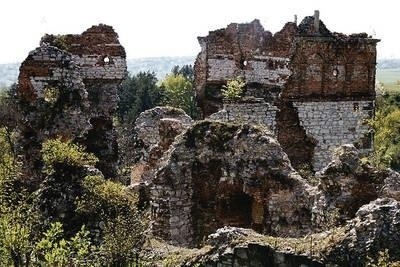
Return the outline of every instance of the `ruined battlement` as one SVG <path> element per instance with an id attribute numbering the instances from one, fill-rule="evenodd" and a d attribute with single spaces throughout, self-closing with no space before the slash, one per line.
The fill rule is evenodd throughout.
<path id="1" fill-rule="evenodd" d="M 379 40 L 371 38 L 365 33 L 347 35 L 331 32 L 319 18 L 317 10 L 313 16 L 305 17 L 299 25 L 293 22 L 286 23 L 282 30 L 274 34 L 265 30 L 258 20 L 242 24 L 231 23 L 227 28 L 209 32 L 208 36 L 198 38 L 201 49 L 195 63 L 195 81 L 199 107 L 205 117 L 230 121 L 235 120 L 254 122 L 261 122 L 273 130 L 295 166 L 305 163 L 312 165 L 314 170 L 318 170 L 328 163 L 330 152 L 345 141 L 354 144 L 366 153 L 371 149 L 372 135 L 368 126 L 363 123 L 374 115 L 375 85 L 376 45 Z M 249 101 L 240 101 L 236 103 L 223 103 L 221 88 L 229 79 L 241 77 L 247 82 L 242 99 L 256 98 L 263 100 L 256 103 Z"/>

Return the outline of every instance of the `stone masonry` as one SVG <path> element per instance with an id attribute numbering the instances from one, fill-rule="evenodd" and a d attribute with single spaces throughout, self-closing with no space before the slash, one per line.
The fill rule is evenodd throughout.
<path id="1" fill-rule="evenodd" d="M 45 35 L 40 42 L 40 46 L 31 52 L 21 66 L 18 83 L 17 92 L 19 111 L 18 134 L 18 147 L 23 155 L 24 165 L 24 176 L 31 180 L 39 180 L 41 167 L 40 154 L 41 143 L 47 139 L 56 138 L 71 139 L 81 144 L 90 152 L 94 153 L 99 159 L 98 167 L 106 177 L 112 177 L 116 174 L 117 160 L 117 145 L 112 122 L 112 117 L 117 105 L 117 91 L 120 84 L 127 74 L 125 49 L 119 43 L 117 34 L 112 27 L 100 24 L 92 27 L 79 35 Z"/>
<path id="2" fill-rule="evenodd" d="M 304 18 L 300 24 L 289 22 L 278 32 L 274 34 L 264 30 L 258 20 L 244 24 L 230 24 L 226 28 L 210 32 L 207 37 L 198 37 L 201 49 L 195 64 L 195 80 L 199 106 L 206 117 L 228 121 L 236 120 L 240 122 L 259 123 L 266 125 L 273 130 L 295 167 L 308 166 L 316 171 L 322 169 L 329 161 L 329 155 L 334 148 L 346 143 L 352 143 L 364 153 L 370 152 L 372 145 L 372 131 L 365 123 L 366 119 L 372 118 L 374 113 L 376 48 L 378 40 L 370 38 L 365 33 L 348 35 L 330 32 L 319 18 L 319 14 L 317 10 L 315 15 Z M 223 103 L 221 88 L 228 80 L 241 76 L 247 82 L 242 99 L 236 103 Z"/>
<path id="3" fill-rule="evenodd" d="M 309 233 L 311 228 L 312 187 L 293 169 L 287 156 L 271 132 L 263 127 L 227 123 L 207 120 L 195 123 L 177 137 L 156 168 L 151 188 L 151 204 L 152 230 L 154 234 L 174 244 L 189 246 L 200 244 L 203 238 L 217 229 L 226 225 L 256 229 L 257 231 L 274 235 L 297 236 Z"/>

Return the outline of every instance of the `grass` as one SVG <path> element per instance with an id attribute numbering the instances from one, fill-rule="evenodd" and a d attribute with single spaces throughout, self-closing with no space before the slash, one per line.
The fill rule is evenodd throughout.
<path id="1" fill-rule="evenodd" d="M 267 245 L 279 251 L 291 252 L 300 255 L 304 255 L 318 260 L 322 260 L 325 254 L 331 250 L 334 246 L 342 241 L 346 236 L 346 227 L 338 227 L 325 232 L 308 235 L 304 237 L 295 238 L 275 237 L 257 234 L 241 237 L 227 244 L 229 247 L 233 247 L 237 246 L 241 247 L 250 244 L 254 244 Z M 147 258 L 148 266 L 179 266 L 185 263 L 189 263 L 210 253 L 215 253 L 214 249 L 220 249 L 217 247 L 213 248 L 212 246 L 208 245 L 198 248 L 186 248 L 170 245 L 159 239 L 152 238 L 147 241 L 145 247 L 144 251 L 157 251 L 153 257 Z"/>
<path id="2" fill-rule="evenodd" d="M 324 232 L 313 234 L 302 237 L 296 238 L 276 237 L 261 235 L 248 236 L 234 241 L 238 244 L 244 244 L 255 243 L 268 245 L 275 249 L 279 251 L 287 251 L 292 252 L 298 255 L 306 255 L 317 259 L 321 259 L 325 253 L 334 247 L 338 243 L 342 241 L 346 236 L 346 231 L 345 227 L 338 227 Z"/>
<path id="3" fill-rule="evenodd" d="M 213 247 L 206 245 L 199 249 L 195 248 L 187 248 L 175 246 L 168 244 L 164 241 L 156 238 L 149 238 L 145 244 L 143 254 L 148 254 L 146 253 L 151 252 L 152 256 L 144 257 L 142 264 L 144 266 L 159 266 L 172 267 L 179 266 L 185 262 L 189 261 L 200 256 L 208 253 Z"/>

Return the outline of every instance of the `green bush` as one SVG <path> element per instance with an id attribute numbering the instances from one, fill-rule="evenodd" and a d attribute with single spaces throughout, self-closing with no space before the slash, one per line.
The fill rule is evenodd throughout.
<path id="1" fill-rule="evenodd" d="M 127 189 L 120 183 L 107 180 L 100 176 L 86 176 L 82 182 L 83 195 L 77 200 L 77 211 L 90 214 L 99 214 L 108 216 L 112 216 L 124 212 L 136 212 L 137 195 Z"/>
<path id="2" fill-rule="evenodd" d="M 54 173 L 54 166 L 58 163 L 74 166 L 78 167 L 87 165 L 92 166 L 96 164 L 98 160 L 93 154 L 85 152 L 84 148 L 78 145 L 73 143 L 69 140 L 64 141 L 60 139 L 52 139 L 43 143 L 41 152 L 43 161 L 46 167 L 45 169 L 45 173 L 50 174 Z"/>
<path id="3" fill-rule="evenodd" d="M 31 229 L 27 225 L 27 224 L 17 218 L 15 213 L 9 213 L 3 214 L 0 218 L 0 266 L 9 266 L 13 264 L 16 266 L 21 266 L 25 264 L 29 263 L 31 257 L 32 249 L 31 234 Z"/>
<path id="4" fill-rule="evenodd" d="M 104 261 L 114 266 L 125 266 L 128 264 L 133 263 L 138 259 L 140 250 L 145 240 L 145 228 L 146 224 L 142 217 L 134 216 L 130 216 L 126 214 L 124 215 L 120 215 L 113 219 L 106 221 L 103 233 L 103 241 L 100 247 L 100 253 L 105 260 Z"/>
<path id="5" fill-rule="evenodd" d="M 73 237 L 69 240 L 65 240 L 63 227 L 61 223 L 56 222 L 51 224 L 50 228 L 45 232 L 43 238 L 35 245 L 35 251 L 38 262 L 47 266 L 80 266 L 86 263 L 86 260 L 94 250 L 96 250 L 95 246 L 92 247 L 88 232 L 83 225 L 81 230 Z"/>
<path id="6" fill-rule="evenodd" d="M 243 80 L 242 78 L 238 78 L 234 79 L 228 80 L 227 84 L 223 86 L 222 93 L 224 100 L 231 101 L 235 101 L 239 100 L 242 96 L 243 90 L 246 84 Z"/>
<path id="7" fill-rule="evenodd" d="M 400 128 L 400 94 L 386 94 L 377 98 L 377 108 L 375 118 L 369 122 L 375 132 L 374 139 L 374 151 L 370 157 L 370 161 L 376 165 L 382 167 L 390 167 L 399 170 L 400 168 L 400 134 L 399 136 Z"/>
<path id="8" fill-rule="evenodd" d="M 108 263 L 114 266 L 123 266 L 135 260 L 145 239 L 144 233 L 147 226 L 148 219 L 138 211 L 137 206 L 138 199 L 137 194 L 124 187 L 119 183 L 107 180 L 100 176 L 87 176 L 82 180 L 83 196 L 78 200 L 77 207 L 77 211 L 88 216 L 97 217 L 96 220 L 102 222 L 102 241 L 99 250 L 99 254 L 103 263 Z"/>

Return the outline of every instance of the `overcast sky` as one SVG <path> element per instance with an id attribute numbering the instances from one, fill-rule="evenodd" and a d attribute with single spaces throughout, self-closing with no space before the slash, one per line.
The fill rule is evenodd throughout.
<path id="1" fill-rule="evenodd" d="M 172 56 L 193 56 L 200 52 L 196 37 L 207 35 L 208 31 L 224 27 L 231 22 L 250 22 L 255 18 L 259 18 L 265 29 L 275 32 L 281 29 L 286 21 L 293 21 L 294 14 L 298 14 L 299 23 L 304 16 L 313 14 L 314 9 L 320 9 L 320 17 L 331 31 L 335 31 L 347 33 L 365 32 L 383 40 L 378 44 L 378 57 L 383 58 L 396 57 L 400 58 L 399 31 L 400 22 L 398 4 L 397 0 L 364 1 L 342 0 L 329 1 L 321 0 L 211 0 L 144 0 L 140 1 L 118 0 L 68 0 L 64 1 L 52 0 L 0 0 L 0 63 L 17 62 L 21 61 L 27 56 L 28 52 L 38 46 L 39 40 L 44 33 L 62 34 L 69 33 L 80 33 L 92 25 L 103 23 L 112 25 L 119 34 L 121 43 L 125 46 L 128 58 L 141 57 Z"/>

